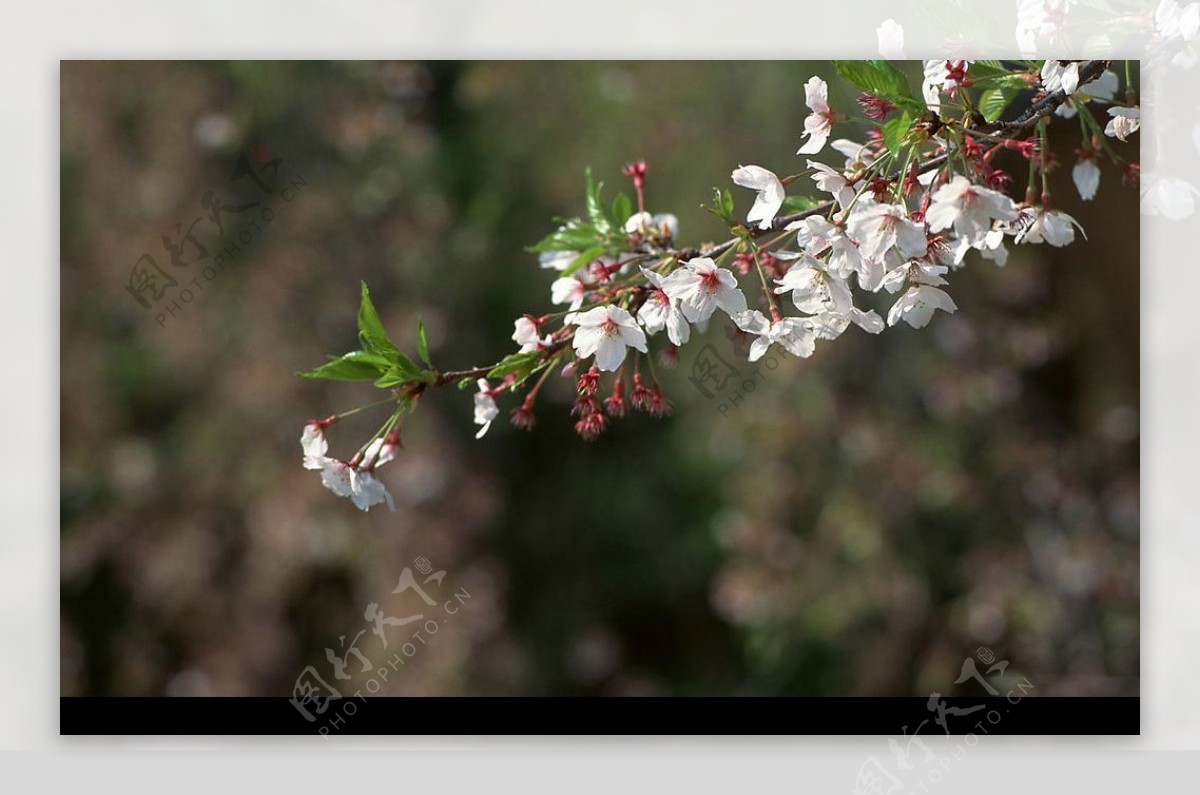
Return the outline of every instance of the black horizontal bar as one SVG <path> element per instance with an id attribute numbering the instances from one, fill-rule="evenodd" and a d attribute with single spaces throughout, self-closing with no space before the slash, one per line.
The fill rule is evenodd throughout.
<path id="1" fill-rule="evenodd" d="M 926 697 L 667 697 L 643 698 L 495 697 L 363 697 L 307 703 L 309 721 L 288 697 L 108 698 L 72 697 L 60 698 L 60 732 L 65 735 L 423 735 L 504 735 L 545 733 L 559 735 L 863 735 L 946 735 Z M 947 697 L 942 700 L 945 724 L 953 735 L 1134 735 L 1140 733 L 1140 699 L 1136 697 L 1029 697 L 1014 701 L 1001 697 Z M 508 719 L 518 713 L 520 722 Z"/>

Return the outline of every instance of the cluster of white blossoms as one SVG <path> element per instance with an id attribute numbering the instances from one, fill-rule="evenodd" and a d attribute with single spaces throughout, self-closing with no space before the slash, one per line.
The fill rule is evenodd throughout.
<path id="1" fill-rule="evenodd" d="M 734 272 L 709 256 L 677 257 L 672 246 L 679 230 L 675 215 L 636 212 L 623 225 L 630 242 L 626 253 L 599 256 L 581 269 L 577 250 L 542 253 L 541 267 L 566 272 L 551 285 L 551 302 L 567 308 L 560 331 L 545 334 L 546 318 L 523 317 L 515 321 L 513 338 L 522 353 L 555 352 L 569 342 L 578 363 L 591 360 L 592 373 L 620 373 L 630 354 L 648 354 L 648 340 L 663 331 L 673 348 L 688 343 L 693 325 L 702 329 L 717 310 L 730 317 L 739 330 L 754 337 L 748 356 L 754 362 L 774 344 L 799 357 L 811 356 L 818 341 L 835 339 L 853 324 L 873 335 L 902 322 L 918 329 L 927 325 L 937 312 L 953 313 L 958 308 L 945 288 L 948 274 L 962 266 L 970 250 L 1002 266 L 1007 260 L 1009 243 L 1044 243 L 1061 247 L 1073 242 L 1078 224 L 1068 214 L 1031 203 L 1019 204 L 994 186 L 1010 178 L 991 168 L 979 147 L 959 149 L 965 167 L 956 172 L 946 165 L 886 176 L 874 165 L 888 154 L 880 141 L 829 140 L 841 116 L 830 106 L 827 82 L 814 75 L 803 85 L 808 114 L 798 154 L 816 155 L 828 146 L 846 157 L 841 168 L 806 159 L 807 172 L 819 193 L 828 194 L 827 211 L 808 214 L 785 225 L 785 245 L 760 254 L 773 263 L 770 286 L 755 256 L 751 257 L 762 281 L 764 306 L 751 308 Z M 1088 102 L 1111 103 L 1120 83 L 1112 71 L 1081 82 L 1080 62 L 1047 61 L 1036 79 L 1045 95 L 1061 91 L 1067 96 L 1056 112 L 1070 119 Z M 753 203 L 745 217 L 747 225 L 761 233 L 772 230 L 787 198 L 786 180 L 760 165 L 741 165 L 730 174 L 733 184 L 755 191 Z M 971 60 L 924 61 L 921 95 L 927 108 L 936 115 L 947 98 L 971 85 Z M 1090 152 L 1078 161 L 1072 174 L 1084 200 L 1095 196 L 1100 173 Z M 497 412 L 492 396 L 503 389 L 480 379 L 475 421 L 485 432 Z M 1107 134 L 1123 140 L 1137 128 L 1137 108 L 1111 107 Z M 856 294 L 896 294 L 884 319 L 873 309 L 856 306 Z M 881 119 L 895 107 L 870 97 L 863 105 Z M 782 312 L 776 296 L 789 296 L 797 314 Z M 935 134 L 932 141 L 948 152 L 955 144 Z M 640 162 L 635 180 L 640 196 L 646 167 Z M 1029 160 L 1037 157 L 1035 145 L 1020 148 Z M 635 289 L 623 289 L 640 274 L 645 282 Z"/>
<path id="2" fill-rule="evenodd" d="M 390 510 L 394 510 L 394 501 L 382 483 L 373 474 L 376 468 L 394 459 L 398 450 L 398 441 L 393 437 L 379 437 L 374 440 L 357 456 L 349 462 L 327 456 L 328 444 L 323 431 L 331 421 L 313 421 L 305 426 L 301 439 L 304 469 L 321 471 L 322 484 L 339 496 L 349 497 L 356 506 L 364 511 L 377 504 L 386 502 Z"/>
<path id="3" fill-rule="evenodd" d="M 1137 132 L 1141 116 L 1126 78 L 1125 105 L 1114 104 L 1122 83 L 1106 62 L 1045 61 L 1043 65 L 939 60 L 923 62 L 920 94 L 910 90 L 903 73 L 884 62 L 835 62 L 839 73 L 864 90 L 856 104 L 877 125 L 862 142 L 832 136 L 845 115 L 830 104 L 827 82 L 815 75 L 803 85 L 808 110 L 797 155 L 818 156 L 829 150 L 843 158 L 832 165 L 808 158 L 785 178 L 760 165 L 738 165 L 730 181 L 755 196 L 742 224 L 735 216 L 731 191 L 717 189 L 710 212 L 728 225 L 733 239 L 696 248 L 680 247 L 677 216 L 645 211 L 646 164 L 638 160 L 622 169 L 636 189 L 636 203 L 622 194 L 608 207 L 588 174 L 587 217 L 569 220 L 535 247 L 542 267 L 557 272 L 549 291 L 557 312 L 516 318 L 511 337 L 517 350 L 492 366 L 442 373 L 430 363 L 422 329 L 419 341 L 423 368 L 390 344 L 364 289 L 359 334 L 371 350 L 353 352 L 306 375 L 354 380 L 375 379 L 378 387 L 392 389 L 399 406 L 390 423 L 348 462 L 328 457 L 324 430 L 336 417 L 307 425 L 301 440 L 306 468 L 320 471 L 324 485 L 364 510 L 392 499 L 373 472 L 397 454 L 400 418 L 430 386 L 474 386 L 474 422 L 482 438 L 501 413 L 496 398 L 524 393 L 510 417 L 514 426 L 533 428 L 535 398 L 551 373 L 576 378 L 575 432 L 592 440 L 630 409 L 664 417 L 672 410 L 658 383 L 650 348 L 664 367 L 678 361 L 678 352 L 719 313 L 750 339 L 748 357 L 753 363 L 775 346 L 802 359 L 854 326 L 873 335 L 902 323 L 918 330 L 957 307 L 948 290 L 950 278 L 972 254 L 1004 267 L 1012 244 L 1071 245 L 1080 227 L 1070 215 L 1052 207 L 1047 174 L 1056 165 L 1047 147 L 1050 121 L 1077 120 L 1082 139 L 1071 175 L 1083 201 L 1095 197 L 1102 176 L 1096 161 L 1107 158 L 1136 181 L 1139 164 L 1125 160 L 1113 147 Z M 1018 202 L 1004 192 L 1016 178 L 993 163 L 1003 151 L 1028 162 L 1024 199 Z M 996 121 L 1021 89 L 1028 87 L 1037 92 L 1025 116 L 1007 124 Z M 1173 16 L 1182 35 L 1195 34 L 1195 14 L 1188 10 Z M 818 197 L 788 197 L 787 188 L 797 182 L 814 187 Z M 898 51 L 904 43 L 896 25 L 879 33 Z M 1106 106 L 1108 121 L 1095 118 L 1093 105 Z M 1062 4 L 1043 3 L 1048 15 Z"/>

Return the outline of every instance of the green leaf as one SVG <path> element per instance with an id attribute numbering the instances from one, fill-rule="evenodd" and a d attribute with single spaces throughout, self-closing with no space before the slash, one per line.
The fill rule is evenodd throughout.
<path id="1" fill-rule="evenodd" d="M 377 312 L 370 298 L 368 287 L 364 280 L 361 284 L 361 301 L 357 321 L 360 339 L 365 351 L 381 355 L 390 360 L 395 355 L 403 356 L 390 340 L 381 322 Z"/>
<path id="2" fill-rule="evenodd" d="M 633 203 L 629 196 L 623 193 L 619 193 L 613 201 L 612 210 L 612 217 L 616 226 L 623 229 L 625 222 L 633 215 Z"/>
<path id="3" fill-rule="evenodd" d="M 605 207 L 601 199 L 600 194 L 603 184 L 596 184 L 593 179 L 591 167 L 585 169 L 586 183 L 586 207 L 591 224 L 599 234 L 604 235 L 610 234 L 613 230 L 612 224 L 605 211 Z"/>
<path id="4" fill-rule="evenodd" d="M 488 378 L 502 378 L 509 374 L 533 367 L 540 358 L 540 354 L 533 352 L 528 353 L 517 353 L 508 355 L 488 373 Z"/>
<path id="5" fill-rule="evenodd" d="M 488 378 L 503 378 L 510 375 L 514 377 L 513 386 L 519 385 L 532 375 L 551 363 L 547 361 L 543 361 L 542 354 L 535 352 L 528 353 L 517 353 L 508 355 L 494 368 L 488 374 Z"/>
<path id="6" fill-rule="evenodd" d="M 731 226 L 735 224 L 734 214 L 734 201 L 731 193 L 727 190 L 722 191 L 721 189 L 714 187 L 713 194 L 712 205 L 702 205 L 703 209 L 723 221 L 726 225 Z"/>
<path id="7" fill-rule="evenodd" d="M 990 123 L 997 121 L 1003 114 L 1006 108 L 1019 93 L 1017 89 L 996 87 L 983 91 L 979 99 L 978 107 L 985 120 Z"/>
<path id="8" fill-rule="evenodd" d="M 396 369 L 390 369 L 373 384 L 379 388 L 390 388 L 408 383 L 415 380 Z"/>
<path id="9" fill-rule="evenodd" d="M 785 198 L 781 208 L 781 214 L 786 215 L 809 210 L 824 202 L 813 197 L 802 195 L 790 195 Z"/>
<path id="10" fill-rule="evenodd" d="M 889 151 L 898 152 L 904 145 L 905 140 L 914 125 L 914 118 L 905 110 L 900 115 L 886 121 L 882 126 L 882 132 L 885 145 Z"/>
<path id="11" fill-rule="evenodd" d="M 433 366 L 430 360 L 428 349 L 428 345 L 423 321 L 419 318 L 418 321 L 418 353 L 421 360 L 429 367 Z"/>
<path id="12" fill-rule="evenodd" d="M 389 362 L 382 356 L 362 351 L 355 351 L 333 359 L 325 364 L 310 371 L 296 373 L 301 378 L 352 381 L 373 380 L 380 377 L 389 367 Z"/>
<path id="13" fill-rule="evenodd" d="M 542 355 L 536 352 L 510 354 L 488 373 L 488 378 L 504 378 L 508 376 L 513 376 L 513 387 L 519 385 L 535 373 L 549 365 L 550 361 L 543 361 Z"/>
<path id="14" fill-rule="evenodd" d="M 582 252 L 572 261 L 570 265 L 561 272 L 558 278 L 563 278 L 571 275 L 581 268 L 605 254 L 609 250 L 605 247 L 592 247 Z"/>
<path id="15" fill-rule="evenodd" d="M 603 237 L 597 229 L 590 223 L 586 224 L 578 219 L 573 219 L 566 222 L 557 230 L 544 238 L 536 244 L 527 249 L 531 252 L 536 253 L 570 251 L 578 251 L 592 247 L 598 244 Z"/>
<path id="16" fill-rule="evenodd" d="M 890 100 L 898 104 L 904 100 L 915 100 L 909 87 L 907 78 L 901 71 L 884 60 L 869 60 L 865 61 L 832 61 L 840 76 L 872 95 Z"/>

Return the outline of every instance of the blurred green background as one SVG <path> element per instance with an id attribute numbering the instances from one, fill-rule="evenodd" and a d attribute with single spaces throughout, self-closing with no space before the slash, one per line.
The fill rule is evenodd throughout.
<path id="1" fill-rule="evenodd" d="M 917 695 L 979 692 L 953 683 L 963 659 L 986 645 L 1043 694 L 1129 695 L 1138 693 L 1138 224 L 1136 192 L 1106 166 L 1097 200 L 1083 204 L 1069 182 L 1078 125 L 1057 124 L 1055 196 L 1090 237 L 1066 249 L 1019 247 L 1004 270 L 977 260 L 951 281 L 959 313 L 871 338 L 854 329 L 807 361 L 788 360 L 724 413 L 687 381 L 697 343 L 663 381 L 677 412 L 662 422 L 636 414 L 590 445 L 572 434 L 570 382 L 550 382 L 532 434 L 498 421 L 484 441 L 473 440 L 470 393 L 449 389 L 428 395 L 406 430 L 403 455 L 380 473 L 399 505 L 362 514 L 300 467 L 299 435 L 306 420 L 373 400 L 370 386 L 302 381 L 292 374 L 354 347 L 358 281 L 366 279 L 392 336 L 411 349 L 418 315 L 427 323 L 434 362 L 445 369 L 490 363 L 511 350 L 512 319 L 548 308 L 551 278 L 523 248 L 553 229 L 552 216 L 582 213 L 583 169 L 626 191 L 619 167 L 638 156 L 649 160 L 648 210 L 677 213 L 685 243 L 724 239 L 720 225 L 698 207 L 743 162 L 796 173 L 805 81 L 814 72 L 830 79 L 832 104 L 856 116 L 853 95 L 825 63 L 62 63 L 61 694 L 287 694 L 309 664 L 332 683 L 324 650 L 362 630 L 368 601 L 403 615 L 395 580 L 420 555 L 447 572 L 444 589 L 467 588 L 472 600 L 383 686 L 387 694 L 700 694 Z M 226 215 L 223 238 L 206 220 L 195 229 L 210 258 L 173 269 L 160 241 L 207 212 L 200 203 L 209 188 L 231 204 L 257 202 L 275 212 L 210 280 L 200 274 L 261 209 Z M 144 252 L 182 283 L 147 310 L 126 291 L 131 269 Z M 332 429 L 332 452 L 347 457 L 384 417 L 371 414 Z M 247 154 L 268 182 L 271 195 L 229 175 Z M 717 321 L 705 337 L 734 366 L 745 366 Z M 357 647 L 378 666 L 386 659 L 369 630 Z M 853 122 L 837 134 L 862 139 L 867 125 Z M 752 196 L 735 188 L 740 215 Z M 188 303 L 178 293 L 198 276 Z"/>

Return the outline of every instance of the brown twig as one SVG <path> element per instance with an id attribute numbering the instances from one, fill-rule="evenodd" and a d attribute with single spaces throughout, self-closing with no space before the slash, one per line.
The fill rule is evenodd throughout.
<path id="1" fill-rule="evenodd" d="M 1041 100 L 1033 104 L 1015 120 L 1004 122 L 995 122 L 991 128 L 998 131 L 1020 131 L 1034 126 L 1038 121 L 1054 112 L 1067 100 L 1068 96 L 1064 90 L 1060 89 L 1047 95 Z M 1078 69 L 1080 87 L 1099 78 L 1112 62 L 1108 60 L 1091 60 L 1083 63 Z"/>

